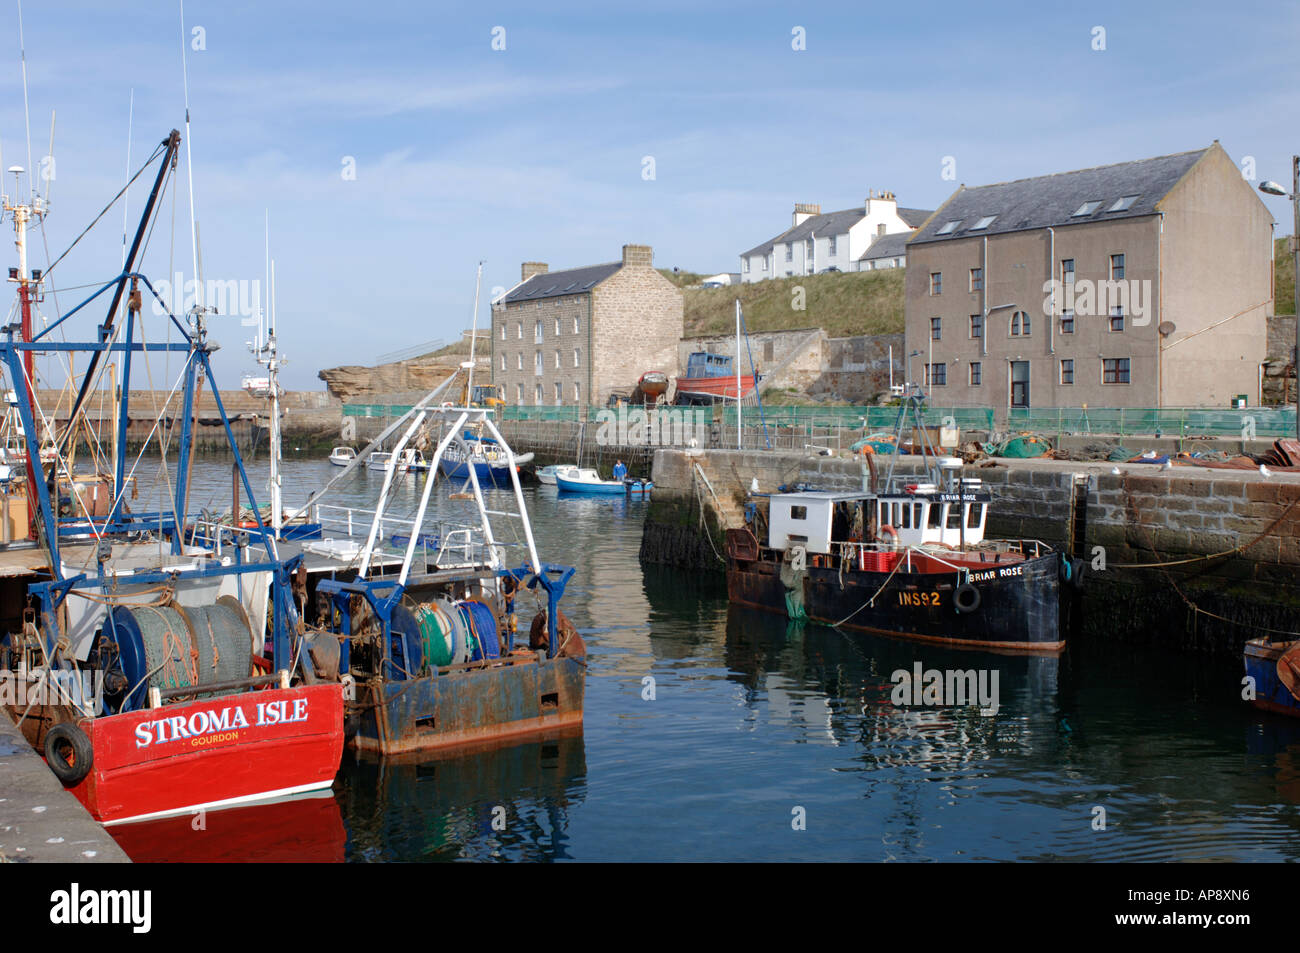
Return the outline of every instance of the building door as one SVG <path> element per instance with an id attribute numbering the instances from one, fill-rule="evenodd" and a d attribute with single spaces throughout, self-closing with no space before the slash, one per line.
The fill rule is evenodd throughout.
<path id="1" fill-rule="evenodd" d="M 1010 407 L 1015 408 L 1029 408 L 1029 384 L 1030 380 L 1029 361 L 1012 361 L 1011 366 L 1011 394 Z"/>

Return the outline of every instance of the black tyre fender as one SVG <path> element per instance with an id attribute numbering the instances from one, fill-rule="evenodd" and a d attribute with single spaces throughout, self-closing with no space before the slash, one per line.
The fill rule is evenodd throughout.
<path id="1" fill-rule="evenodd" d="M 44 754 L 50 769 L 65 787 L 74 786 L 87 776 L 93 765 L 93 750 L 90 740 L 82 729 L 72 722 L 63 722 L 52 727 L 47 734 L 44 743 Z"/>
<path id="2" fill-rule="evenodd" d="M 967 614 L 978 610 L 982 601 L 980 590 L 969 582 L 965 582 L 957 587 L 953 595 L 953 602 L 955 610 L 960 614 Z"/>

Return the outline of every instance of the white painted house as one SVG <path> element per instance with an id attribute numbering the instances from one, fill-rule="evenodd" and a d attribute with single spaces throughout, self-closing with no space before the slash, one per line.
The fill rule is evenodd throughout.
<path id="1" fill-rule="evenodd" d="M 861 264 L 870 246 L 879 238 L 890 235 L 909 234 L 930 216 L 932 211 L 898 207 L 894 193 L 872 191 L 861 207 L 822 214 L 818 204 L 797 203 L 794 208 L 792 226 L 776 237 L 741 254 L 741 281 L 747 283 L 775 277 L 814 274 L 832 270 L 844 272 L 866 270 Z"/>

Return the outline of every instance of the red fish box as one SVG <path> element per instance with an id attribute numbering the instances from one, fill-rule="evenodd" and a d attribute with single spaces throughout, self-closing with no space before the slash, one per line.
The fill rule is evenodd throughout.
<path id="1" fill-rule="evenodd" d="M 343 748 L 343 691 L 338 683 L 246 692 L 79 721 L 93 748 L 91 771 L 71 791 L 100 823 L 113 824 L 231 806 L 330 787 L 339 767 Z"/>

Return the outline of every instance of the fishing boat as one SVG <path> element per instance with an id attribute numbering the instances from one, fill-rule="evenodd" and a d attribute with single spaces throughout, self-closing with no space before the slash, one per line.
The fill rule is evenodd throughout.
<path id="1" fill-rule="evenodd" d="M 959 458 L 939 458 L 932 448 L 925 456 L 928 479 L 910 483 L 895 477 L 893 462 L 883 491 L 839 492 L 812 490 L 764 495 L 752 493 L 747 524 L 726 533 L 727 582 L 730 601 L 798 619 L 955 646 L 1023 652 L 1060 652 L 1066 644 L 1060 625 L 1062 582 L 1081 582 L 1082 564 L 1036 539 L 995 540 L 984 537 L 992 496 L 978 479 L 963 477 Z M 899 413 L 898 430 L 901 435 L 909 411 L 921 433 L 921 390 L 914 386 Z M 765 516 L 766 533 L 760 527 L 759 514 Z"/>
<path id="2" fill-rule="evenodd" d="M 1253 706 L 1264 711 L 1300 718 L 1300 679 L 1300 641 L 1285 641 L 1271 642 L 1267 637 L 1247 640 L 1244 650 L 1244 662 L 1246 675 L 1253 680 L 1253 697 L 1249 699 Z"/>
<path id="3" fill-rule="evenodd" d="M 333 448 L 328 458 L 330 463 L 336 466 L 344 467 L 351 463 L 356 457 L 356 452 L 354 448 L 347 446 L 340 446 Z"/>
<path id="4" fill-rule="evenodd" d="M 556 482 L 559 489 L 567 492 L 594 495 L 648 495 L 654 486 L 650 480 L 629 478 L 617 480 L 603 480 L 595 469 L 570 467 L 556 472 Z"/>
<path id="5" fill-rule="evenodd" d="M 330 787 L 342 757 L 343 685 L 305 677 L 298 659 L 298 617 L 292 587 L 302 559 L 282 559 L 263 522 L 213 372 L 203 308 L 196 307 L 183 322 L 155 295 L 172 339 L 159 327 L 147 333 L 144 294 L 154 287 L 139 269 L 143 247 L 177 158 L 181 134 L 173 129 L 142 168 L 157 164 L 153 185 L 120 272 L 38 334 L 33 332 L 33 310 L 42 299 L 45 277 L 27 269 L 27 228 L 46 212 L 39 195 L 4 197 L 3 209 L 15 224 L 18 267 L 13 270 L 21 322 L 0 341 L 0 363 L 16 390 L 25 450 L 20 490 L 34 519 L 33 536 L 0 546 L 9 576 L 0 615 L 22 623 L 0 638 L 0 672 L 16 690 L 4 706 L 62 783 L 105 825 L 225 808 Z M 175 472 L 158 509 L 132 512 L 125 499 L 135 477 L 126 448 L 132 371 L 162 352 L 184 358 L 178 386 L 159 410 L 159 423 L 175 418 L 180 426 Z M 239 479 L 257 523 L 253 528 L 222 527 L 215 547 L 194 542 L 196 517 L 186 513 L 199 381 L 209 381 Z M 85 352 L 64 426 L 35 399 L 34 357 L 56 355 L 61 360 Z M 120 394 L 109 435 L 96 435 L 85 410 L 111 361 L 121 362 Z M 92 445 L 111 447 L 111 460 L 92 455 L 91 473 L 76 473 L 71 462 L 78 439 L 95 435 Z M 71 318 L 103 296 L 107 297 L 106 315 L 80 339 Z M 149 437 L 167 450 L 161 425 Z"/>
<path id="6" fill-rule="evenodd" d="M 757 378 L 755 374 L 738 374 L 735 369 L 732 355 L 700 351 L 689 354 L 686 374 L 677 379 L 676 391 L 679 401 L 697 402 L 701 399 L 708 401 L 737 398 L 738 385 L 741 398 L 748 397 L 754 390 Z"/>
<path id="7" fill-rule="evenodd" d="M 440 464 L 444 473 L 453 480 L 468 481 L 471 466 L 479 481 L 495 487 L 509 487 L 519 468 L 531 462 L 534 456 L 531 452 L 516 454 L 509 452 L 493 437 L 466 432 L 462 440 L 449 445 Z"/>
<path id="8" fill-rule="evenodd" d="M 443 434 L 422 482 L 420 503 L 414 518 L 394 517 L 386 512 L 395 473 L 388 471 L 363 544 L 345 572 L 328 573 L 304 597 L 310 624 L 304 637 L 317 677 L 349 683 L 346 736 L 357 749 L 393 754 L 491 742 L 581 726 L 583 712 L 585 652 L 580 636 L 558 607 L 574 568 L 543 561 L 537 551 L 516 467 L 507 468 L 511 504 L 497 498 L 489 510 L 475 467 L 466 468 L 467 492 L 441 466 L 450 447 L 459 446 L 462 458 L 473 453 L 471 435 L 483 431 L 508 459 L 513 453 L 483 408 L 434 406 L 431 402 L 413 409 L 410 423 L 395 452 L 421 427 L 432 427 Z M 434 486 L 448 484 L 447 507 L 465 497 L 466 520 L 427 518 Z M 538 607 L 524 635 L 516 622 L 526 599 Z M 388 562 L 380 561 L 385 538 L 396 551 Z M 492 526 L 492 516 L 509 520 L 510 530 Z M 516 564 L 509 559 L 512 549 L 522 557 Z M 507 545 L 507 533 L 520 542 Z"/>

